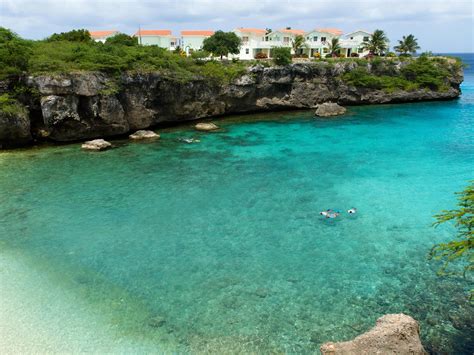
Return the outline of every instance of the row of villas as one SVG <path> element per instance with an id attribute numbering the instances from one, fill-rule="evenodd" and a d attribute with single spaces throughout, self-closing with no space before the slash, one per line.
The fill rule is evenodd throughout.
<path id="1" fill-rule="evenodd" d="M 292 50 L 292 54 L 306 55 L 310 58 L 325 56 L 329 51 L 329 45 L 333 38 L 338 38 L 341 49 L 340 54 L 350 56 L 356 52 L 360 57 L 369 53 L 363 49 L 362 43 L 369 40 L 373 34 L 363 30 L 358 30 L 344 35 L 341 30 L 333 28 L 320 28 L 307 32 L 302 30 L 287 28 L 269 32 L 265 29 L 251 28 L 238 28 L 233 31 L 241 40 L 240 53 L 229 57 L 246 60 L 255 59 L 261 52 L 271 59 L 271 48 L 276 47 L 287 47 L 292 48 L 292 44 L 296 36 L 300 35 L 305 38 L 305 46 L 296 53 Z M 173 36 L 172 30 L 139 30 L 133 36 L 138 38 L 139 43 L 143 45 L 156 45 L 173 51 L 179 46 L 188 55 L 194 51 L 202 49 L 203 41 L 215 33 L 210 30 L 186 30 L 180 32 L 180 37 Z M 105 42 L 107 38 L 112 37 L 120 32 L 115 30 L 89 32 L 95 41 Z"/>

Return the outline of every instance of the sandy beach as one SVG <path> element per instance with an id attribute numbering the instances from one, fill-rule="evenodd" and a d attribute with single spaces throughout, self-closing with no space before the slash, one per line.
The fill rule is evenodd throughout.
<path id="1" fill-rule="evenodd" d="M 136 352 L 141 348 L 141 344 L 132 344 L 126 339 L 117 336 L 112 326 L 91 311 L 84 302 L 79 299 L 73 293 L 63 289 L 53 282 L 48 276 L 33 269 L 18 255 L 2 253 L 0 257 L 0 349 L 3 354 L 36 353 L 125 353 Z"/>

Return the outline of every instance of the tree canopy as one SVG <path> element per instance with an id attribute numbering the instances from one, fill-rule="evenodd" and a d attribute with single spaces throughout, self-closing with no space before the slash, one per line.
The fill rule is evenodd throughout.
<path id="1" fill-rule="evenodd" d="M 15 33 L 5 28 L 0 27 L 0 76 L 14 74 L 19 74 L 22 72 L 27 70 L 29 59 L 32 53 L 29 41 L 23 40 Z"/>
<path id="2" fill-rule="evenodd" d="M 376 30 L 375 30 L 372 36 L 368 41 L 364 41 L 362 44 L 363 49 L 368 50 L 371 54 L 376 55 L 382 55 L 388 48 L 388 39 L 386 35 L 383 30 L 378 29 Z"/>
<path id="3" fill-rule="evenodd" d="M 229 54 L 238 54 L 240 51 L 241 41 L 239 37 L 235 33 L 231 32 L 216 31 L 213 35 L 205 39 L 203 43 L 203 50 L 212 53 L 213 55 L 220 56 L 221 59 Z"/>
<path id="4" fill-rule="evenodd" d="M 108 45 L 116 45 L 133 46 L 137 46 L 138 44 L 138 39 L 137 37 L 133 37 L 122 33 L 120 33 L 106 39 L 105 44 Z"/>
<path id="5" fill-rule="evenodd" d="M 407 36 L 403 36 L 402 40 L 397 41 L 400 43 L 398 45 L 394 47 L 394 50 L 402 55 L 408 55 L 416 53 L 416 51 L 421 48 L 419 47 L 417 39 L 413 36 L 415 35 L 411 34 Z"/>
<path id="6" fill-rule="evenodd" d="M 434 224 L 435 227 L 447 222 L 454 222 L 457 232 L 455 239 L 446 243 L 441 243 L 434 246 L 431 251 L 430 256 L 437 260 L 443 260 L 444 264 L 439 271 L 441 275 L 446 274 L 447 267 L 453 262 L 457 260 L 463 260 L 467 262 L 464 268 L 464 276 L 468 272 L 472 272 L 474 268 L 474 180 L 469 183 L 464 191 L 457 193 L 458 197 L 458 209 L 446 210 L 435 216 L 436 220 Z M 470 294 L 474 296 L 474 289 Z"/>
<path id="7" fill-rule="evenodd" d="M 47 41 L 53 42 L 56 41 L 60 41 L 81 42 L 85 42 L 83 43 L 91 42 L 93 41 L 88 30 L 83 29 L 79 29 L 77 30 L 72 30 L 68 32 L 55 33 L 48 38 L 47 37 Z"/>
<path id="8" fill-rule="evenodd" d="M 339 44 L 339 40 L 337 37 L 333 37 L 331 40 L 331 41 L 328 46 L 329 54 L 333 57 L 337 56 L 339 53 L 341 49 L 340 42 Z"/>
<path id="9" fill-rule="evenodd" d="M 298 35 L 291 41 L 292 48 L 295 54 L 297 53 L 299 49 L 307 47 L 305 41 L 306 43 L 304 36 L 300 35 Z"/>

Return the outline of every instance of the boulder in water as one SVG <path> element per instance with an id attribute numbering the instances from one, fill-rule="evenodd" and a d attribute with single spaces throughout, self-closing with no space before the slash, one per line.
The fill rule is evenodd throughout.
<path id="1" fill-rule="evenodd" d="M 113 145 L 109 142 L 102 139 L 94 139 L 96 140 L 86 141 L 86 142 L 82 144 L 81 148 L 87 150 L 101 151 L 111 147 Z"/>
<path id="2" fill-rule="evenodd" d="M 316 116 L 325 117 L 340 115 L 344 114 L 346 112 L 346 108 L 345 108 L 341 106 L 336 103 L 329 102 L 325 102 L 325 103 L 317 105 L 317 110 L 316 108 L 315 114 Z"/>
<path id="3" fill-rule="evenodd" d="M 378 319 L 374 328 L 350 341 L 337 343 L 329 342 L 322 345 L 320 348 L 322 355 L 354 354 L 405 354 L 422 355 L 427 354 L 422 345 L 419 336 L 419 327 L 418 322 L 408 315 L 402 314 L 389 314 L 383 316 Z"/>
<path id="4" fill-rule="evenodd" d="M 195 129 L 201 131 L 213 131 L 219 129 L 219 127 L 213 123 L 208 123 L 200 122 L 202 123 L 198 123 L 195 125 Z"/>
<path id="5" fill-rule="evenodd" d="M 156 139 L 160 138 L 160 135 L 150 130 L 139 130 L 134 133 L 130 135 L 129 136 L 130 139 L 137 140 L 145 139 L 158 138 Z"/>

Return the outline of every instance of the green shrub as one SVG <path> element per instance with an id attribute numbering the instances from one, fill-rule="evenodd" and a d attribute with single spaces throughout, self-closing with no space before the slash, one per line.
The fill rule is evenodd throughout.
<path id="1" fill-rule="evenodd" d="M 410 86 L 410 82 L 403 78 L 399 76 L 381 75 L 376 75 L 372 73 L 369 73 L 366 67 L 359 67 L 342 75 L 342 79 L 346 82 L 357 87 L 361 87 L 366 88 L 384 90 L 390 92 L 398 90 L 405 90 Z M 413 86 L 410 88 L 413 89 Z"/>
<path id="2" fill-rule="evenodd" d="M 106 39 L 105 44 L 108 45 L 115 45 L 134 46 L 138 46 L 138 39 L 137 37 L 133 37 L 122 33 L 120 33 Z"/>
<path id="3" fill-rule="evenodd" d="M 292 59 L 291 52 L 290 48 L 284 47 L 276 47 L 271 49 L 272 53 L 273 61 L 276 65 L 287 65 L 291 63 Z"/>
<path id="4" fill-rule="evenodd" d="M 92 42 L 92 39 L 88 30 L 83 29 L 79 29 L 77 30 L 71 30 L 73 31 L 59 33 L 59 34 L 55 33 L 48 38 L 47 37 L 47 41 L 53 42 L 56 41 L 61 41 L 82 42 L 86 43 L 88 42 Z"/>
<path id="5" fill-rule="evenodd" d="M 199 51 L 193 51 L 190 56 L 197 64 L 205 62 L 206 59 L 210 57 L 210 53 L 206 51 L 202 50 L 197 50 Z"/>
<path id="6" fill-rule="evenodd" d="M 399 71 L 396 67 L 397 63 L 393 61 L 385 60 L 382 58 L 375 58 L 370 62 L 371 68 L 369 73 L 366 66 L 361 66 L 349 72 L 342 75 L 342 79 L 346 82 L 357 87 L 376 89 L 382 89 L 388 91 L 405 90 L 409 91 L 424 88 L 441 91 L 450 88 L 444 79 L 450 75 L 450 66 L 444 58 L 430 58 L 426 56 L 421 56 L 416 59 L 410 59 Z"/>
<path id="7" fill-rule="evenodd" d="M 412 61 L 401 69 L 401 72 L 404 78 L 410 81 L 415 82 L 421 87 L 436 90 L 442 88 L 445 78 L 449 75 L 449 71 L 445 68 L 447 67 L 446 62 L 440 63 L 423 55 Z"/>
<path id="8" fill-rule="evenodd" d="M 8 29 L 0 27 L 0 78 L 10 75 L 19 74 L 28 70 L 28 63 L 32 53 L 31 46 L 31 42 L 23 40 L 17 35 Z"/>
<path id="9" fill-rule="evenodd" d="M 26 110 L 24 106 L 22 105 L 16 100 L 11 97 L 7 94 L 3 94 L 1 95 L 0 96 L 0 112 L 10 115 L 25 114 Z"/>

